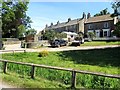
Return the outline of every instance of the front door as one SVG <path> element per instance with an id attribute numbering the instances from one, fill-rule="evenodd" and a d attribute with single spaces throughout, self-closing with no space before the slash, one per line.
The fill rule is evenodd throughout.
<path id="1" fill-rule="evenodd" d="M 103 37 L 103 30 L 100 30 L 100 37 Z"/>
<path id="2" fill-rule="evenodd" d="M 96 37 L 100 37 L 100 30 L 95 30 Z"/>

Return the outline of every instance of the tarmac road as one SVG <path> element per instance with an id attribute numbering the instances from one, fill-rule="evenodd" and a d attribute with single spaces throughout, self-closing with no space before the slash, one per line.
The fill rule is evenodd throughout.
<path id="1" fill-rule="evenodd" d="M 120 47 L 120 45 L 109 45 L 105 46 L 76 46 L 78 47 L 72 46 L 65 46 L 57 48 L 58 47 L 54 48 L 50 47 L 45 47 L 34 49 L 26 48 L 26 50 L 28 52 L 39 52 L 44 50 L 51 51 L 63 51 L 76 50 L 83 50 L 94 49 L 98 49 L 109 48 L 116 47 Z M 24 50 L 25 48 L 21 48 L 20 45 L 21 44 L 15 44 L 11 45 L 5 45 L 5 50 Z M 3 51 L 2 53 L 4 53 Z M 1 50 L 0 49 L 0 51 L 1 51 Z"/>

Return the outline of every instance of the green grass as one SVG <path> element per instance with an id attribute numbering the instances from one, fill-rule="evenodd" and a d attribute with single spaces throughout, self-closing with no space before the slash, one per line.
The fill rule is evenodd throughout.
<path id="1" fill-rule="evenodd" d="M 90 42 L 86 42 L 83 44 L 80 45 L 83 46 L 98 46 L 111 45 L 120 45 L 120 41 L 116 41 L 112 42 L 114 41 L 109 42 L 103 41 L 94 41 Z"/>
<path id="2" fill-rule="evenodd" d="M 110 74 L 120 74 L 120 59 L 119 61 L 120 55 L 119 56 L 120 51 L 120 47 L 116 48 L 99 49 L 89 50 L 82 50 L 57 52 L 49 52 L 48 56 L 44 57 L 38 57 L 39 53 L 17 53 L 13 55 L 14 54 L 3 54 L 2 57 L 4 59 L 12 60 L 13 61 L 26 62 L 30 63 L 43 64 L 53 66 L 63 67 L 68 68 L 72 68 L 80 70 L 85 70 L 89 71 L 105 73 Z M 89 75 L 79 74 L 77 74 L 77 87 L 96 88 L 113 88 L 120 87 L 118 83 L 120 80 L 117 79 L 107 78 Z M 66 85 L 70 85 L 71 79 L 71 73 L 66 71 L 53 70 L 40 68 L 37 67 L 36 70 L 36 74 L 35 72 L 36 77 L 39 77 L 47 79 L 51 81 L 53 80 L 64 84 Z M 19 65 L 12 64 L 8 64 L 8 72 L 10 71 L 15 72 L 23 76 L 28 76 L 31 74 L 29 73 L 31 68 L 32 67 Z"/>
<path id="3" fill-rule="evenodd" d="M 0 77 L 2 77 L 2 81 L 7 82 L 7 84 L 11 85 L 12 87 L 13 85 L 13 88 L 19 87 L 20 88 L 34 88 L 32 87 L 37 88 L 65 88 L 69 86 L 66 86 L 58 82 L 54 81 L 50 81 L 43 78 L 37 77 L 34 79 L 29 78 L 31 77 L 25 76 L 24 77 L 20 75 L 15 73 L 3 74 L 1 72 Z"/>

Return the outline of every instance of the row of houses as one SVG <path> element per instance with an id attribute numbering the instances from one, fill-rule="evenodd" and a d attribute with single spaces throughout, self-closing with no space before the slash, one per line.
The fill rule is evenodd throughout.
<path id="1" fill-rule="evenodd" d="M 71 20 L 71 18 L 67 18 L 69 19 L 65 22 L 60 23 L 59 21 L 55 24 L 51 23 L 51 25 L 49 26 L 46 24 L 45 28 L 41 31 L 44 32 L 47 30 L 55 30 L 57 32 L 68 32 L 77 33 L 81 32 L 85 34 L 89 32 L 91 32 L 95 33 L 96 37 L 100 38 L 101 37 L 111 37 L 112 35 L 113 30 L 115 29 L 115 25 L 118 21 L 118 18 L 116 17 L 111 17 L 111 15 L 110 14 L 99 16 L 91 17 L 90 13 L 87 14 L 87 15 L 84 13 L 83 12 L 82 18 L 78 18 L 78 19 Z"/>

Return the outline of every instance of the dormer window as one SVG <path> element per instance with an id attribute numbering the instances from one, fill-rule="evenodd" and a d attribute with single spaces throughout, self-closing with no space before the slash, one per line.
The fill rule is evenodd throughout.
<path id="1" fill-rule="evenodd" d="M 104 28 L 108 28 L 109 27 L 108 22 L 105 22 L 104 24 Z"/>

